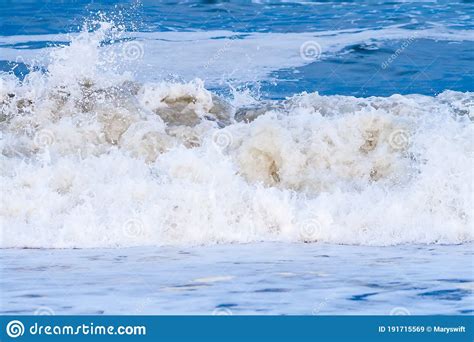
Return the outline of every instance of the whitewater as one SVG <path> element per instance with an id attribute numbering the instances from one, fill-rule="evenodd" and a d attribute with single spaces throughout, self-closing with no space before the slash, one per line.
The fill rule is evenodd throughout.
<path id="1" fill-rule="evenodd" d="M 123 61 L 134 60 L 144 44 L 110 23 L 101 23 L 99 28 L 71 35 L 69 44 L 48 49 L 46 68 L 32 68 L 22 80 L 8 72 L 0 74 L 0 102 L 1 248 L 102 248 L 144 246 L 186 246 L 259 242 L 294 242 L 384 246 L 402 244 L 461 244 L 473 241 L 473 137 L 474 93 L 447 90 L 435 96 L 417 95 L 394 95 L 387 97 L 358 97 L 302 92 L 282 100 L 260 99 L 245 90 L 233 90 L 229 97 L 207 90 L 204 80 L 178 81 L 147 81 L 124 66 Z M 116 42 L 113 49 L 106 47 L 111 40 Z"/>

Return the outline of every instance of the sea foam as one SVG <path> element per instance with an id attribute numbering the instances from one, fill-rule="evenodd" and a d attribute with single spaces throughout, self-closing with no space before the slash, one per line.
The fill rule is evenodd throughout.
<path id="1" fill-rule="evenodd" d="M 226 99 L 211 93 L 199 78 L 189 82 L 138 82 L 133 74 L 116 67 L 118 60 L 101 54 L 101 44 L 115 28 L 105 24 L 92 33 L 86 30 L 73 38 L 71 44 L 53 49 L 47 72 L 32 71 L 21 81 L 9 74 L 2 74 L 0 80 L 0 163 L 2 192 L 1 205 L 1 247 L 71 248 L 231 243 L 262 241 L 325 242 L 345 244 L 388 245 L 407 243 L 433 243 L 453 244 L 473 241 L 473 138 L 474 93 L 446 91 L 434 97 L 418 95 L 361 98 L 301 93 L 281 101 L 254 100 L 242 94 Z"/>

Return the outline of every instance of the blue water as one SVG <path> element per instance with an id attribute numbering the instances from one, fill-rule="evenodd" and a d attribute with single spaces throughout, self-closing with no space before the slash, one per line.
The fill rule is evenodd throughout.
<path id="1" fill-rule="evenodd" d="M 40 56 L 51 47 L 70 43 L 67 34 L 78 34 L 84 24 L 103 14 L 135 35 L 145 45 L 145 56 L 133 69 L 139 80 L 160 80 L 170 77 L 187 80 L 199 77 L 205 80 L 207 88 L 220 94 L 229 94 L 232 88 L 249 89 L 253 95 L 262 99 L 280 99 L 302 92 L 319 92 L 326 95 L 379 96 L 414 93 L 434 96 L 448 89 L 463 92 L 474 91 L 474 1 L 399 2 L 395 1 L 293 2 L 261 1 L 248 2 L 220 1 L 141 2 L 89 1 L 0 1 L 0 71 L 13 74 L 22 79 L 33 67 L 22 58 Z M 472 245 L 442 246 L 415 245 L 379 247 L 302 244 L 255 243 L 229 246 L 61 250 L 1 249 L 1 314 L 31 314 L 40 311 L 59 314 L 414 314 L 472 314 L 474 307 L 472 291 L 474 282 Z M 319 59 L 304 62 L 298 57 L 300 44 L 307 39 L 338 43 L 337 48 L 323 50 Z M 256 36 L 262 45 L 240 50 L 239 54 L 225 53 L 226 42 L 251 43 Z M 198 56 L 210 49 L 211 44 L 218 67 L 204 70 Z M 248 70 L 242 60 L 259 50 L 259 63 Z M 271 61 L 280 54 L 289 65 L 275 65 Z M 34 68 L 47 72 L 47 63 L 37 63 Z M 281 46 L 271 50 L 265 43 L 280 42 Z M 210 39 L 193 33 L 214 32 Z M 295 39 L 300 39 L 293 49 L 284 48 Z M 371 38 L 374 32 L 383 32 L 377 39 Z M 387 37 L 395 31 L 396 38 Z"/>
<path id="2" fill-rule="evenodd" d="M 261 243 L 257 244 L 184 248 L 133 248 L 106 250 L 4 250 L 0 253 L 2 301 L 1 314 L 32 314 L 40 312 L 52 314 L 290 314 L 317 315 L 348 314 L 411 315 L 434 314 L 471 314 L 474 308 L 472 260 L 472 244 L 456 246 L 425 246 L 421 245 L 386 247 L 343 246 L 320 244 L 293 244 Z"/>
<path id="3" fill-rule="evenodd" d="M 443 23 L 452 28 L 470 29 L 474 27 L 472 16 L 474 10 L 472 1 L 368 1 L 364 2 L 352 1 L 236 1 L 107 1 L 25 1 L 7 1 L 3 0 L 0 5 L 1 31 L 5 35 L 60 33 L 66 31 L 73 32 L 78 29 L 86 16 L 99 11 L 116 14 L 121 12 L 124 24 L 129 28 L 149 31 L 229 30 L 243 32 L 302 32 L 356 28 L 370 26 L 383 26 L 402 24 L 412 29 L 428 27 L 433 23 Z"/>
<path id="4" fill-rule="evenodd" d="M 79 32 L 85 20 L 95 17 L 99 11 L 121 23 L 131 31 L 149 32 L 192 31 L 208 31 L 223 30 L 247 33 L 285 33 L 322 32 L 352 29 L 382 29 L 393 25 L 414 32 L 425 29 L 462 31 L 474 28 L 474 4 L 470 1 L 400 2 L 395 1 L 343 2 L 304 2 L 298 3 L 269 1 L 249 2 L 205 1 L 157 2 L 149 1 L 120 3 L 106 1 L 99 3 L 91 1 L 77 1 L 71 2 L 1 1 L 0 6 L 0 36 L 35 35 Z M 399 49 L 406 39 L 398 40 L 387 40 L 379 44 L 364 43 L 346 46 L 340 53 L 324 56 L 319 60 L 300 67 L 284 68 L 272 71 L 269 78 L 246 81 L 245 87 L 256 90 L 262 98 L 280 98 L 304 91 L 318 91 L 322 94 L 337 94 L 361 96 L 421 93 L 428 95 L 435 95 L 447 89 L 461 91 L 474 91 L 474 80 L 472 62 L 474 58 L 474 45 L 472 41 L 455 41 L 431 39 L 414 39 L 387 68 L 381 68 L 382 63 Z M 53 44 L 47 41 L 4 43 L 0 47 L 19 49 L 39 49 Z M 0 70 L 10 71 L 13 65 L 0 57 Z M 14 70 L 19 75 L 26 73 L 26 66 L 22 65 Z M 225 87 L 212 85 L 211 90 L 225 92 Z"/>

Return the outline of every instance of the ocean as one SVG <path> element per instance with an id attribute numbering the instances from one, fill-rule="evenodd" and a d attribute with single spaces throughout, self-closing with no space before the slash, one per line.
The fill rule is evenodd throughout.
<path id="1" fill-rule="evenodd" d="M 473 225 L 474 7 L 471 1 L 418 1 L 318 2 L 256 1 L 104 2 L 80 1 L 66 2 L 2 1 L 0 5 L 0 201 L 1 313 L 6 314 L 396 314 L 473 314 Z"/>

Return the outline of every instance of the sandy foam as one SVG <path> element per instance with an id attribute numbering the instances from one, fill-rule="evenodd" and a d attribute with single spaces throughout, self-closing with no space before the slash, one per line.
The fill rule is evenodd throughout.
<path id="1" fill-rule="evenodd" d="M 200 79 L 187 83 L 151 82 L 138 84 L 129 73 L 119 72 L 97 54 L 104 32 L 79 34 L 70 46 L 55 51 L 47 73 L 31 72 L 23 82 L 5 74 L 0 77 L 1 129 L 0 144 L 2 247 L 102 247 L 228 243 L 258 241 L 317 241 L 346 244 L 387 245 L 406 243 L 461 243 L 473 240 L 472 151 L 474 94 L 447 91 L 434 97 L 418 95 L 362 98 L 301 93 L 281 102 L 241 101 L 245 96 L 237 94 L 234 99 L 223 99 L 208 91 Z M 78 51 L 91 57 L 79 69 Z"/>

